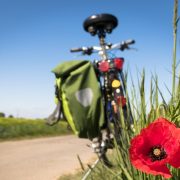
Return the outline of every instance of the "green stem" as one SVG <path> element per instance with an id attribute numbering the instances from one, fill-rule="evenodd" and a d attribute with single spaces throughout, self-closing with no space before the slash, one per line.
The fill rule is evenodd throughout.
<path id="1" fill-rule="evenodd" d="M 172 85 L 172 102 L 175 96 L 176 76 L 176 57 L 177 41 L 177 32 L 178 16 L 178 0 L 174 0 L 174 10 L 173 25 L 173 60 L 172 69 L 173 77 L 172 82 L 173 80 Z"/>

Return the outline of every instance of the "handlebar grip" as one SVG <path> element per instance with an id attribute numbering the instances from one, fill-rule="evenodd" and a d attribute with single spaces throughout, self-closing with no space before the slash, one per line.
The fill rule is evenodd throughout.
<path id="1" fill-rule="evenodd" d="M 127 45 L 128 45 L 136 43 L 135 42 L 135 40 L 131 39 L 129 40 L 127 40 L 123 43 Z"/>
<path id="2" fill-rule="evenodd" d="M 130 49 L 129 46 L 130 45 L 135 43 L 135 40 L 130 40 L 132 39 L 124 41 L 123 41 L 120 46 L 120 50 L 123 51 L 126 49 Z"/>
<path id="3" fill-rule="evenodd" d="M 83 48 L 74 48 L 70 49 L 70 52 L 78 52 L 83 51 Z"/>

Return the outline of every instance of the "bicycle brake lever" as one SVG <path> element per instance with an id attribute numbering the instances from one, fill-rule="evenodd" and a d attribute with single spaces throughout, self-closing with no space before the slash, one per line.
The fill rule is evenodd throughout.
<path id="1" fill-rule="evenodd" d="M 130 48 L 127 50 L 131 50 L 138 51 L 138 49 L 136 48 Z"/>

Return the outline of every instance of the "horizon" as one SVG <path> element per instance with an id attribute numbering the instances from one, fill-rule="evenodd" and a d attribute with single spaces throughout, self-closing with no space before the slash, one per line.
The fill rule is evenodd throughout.
<path id="1" fill-rule="evenodd" d="M 166 1 L 161 0 L 157 1 L 153 0 L 145 1 L 141 0 L 137 2 L 132 1 L 114 0 L 103 2 L 92 0 L 83 1 L 79 0 L 75 2 L 68 1 L 48 0 L 44 1 L 40 0 L 30 0 L 25 2 L 21 0 L 12 1 L 14 0 L 4 1 L 2 0 L 0 8 L 0 21 L 1 25 L 0 34 L 0 60 L 1 64 L 0 69 L 0 80 L 1 84 L 0 99 L 0 112 L 16 117 L 31 118 L 44 118 L 51 114 L 55 108 L 54 95 L 54 88 L 55 76 L 50 71 L 61 62 L 74 59 L 88 59 L 92 60 L 98 56 L 94 55 L 92 57 L 84 56 L 84 57 L 77 53 L 70 53 L 70 48 L 77 47 L 98 45 L 98 38 L 91 36 L 83 30 L 82 24 L 85 19 L 91 15 L 102 13 L 109 13 L 114 15 L 118 18 L 119 24 L 110 35 L 107 36 L 107 42 L 117 43 L 129 39 L 135 39 L 136 44 L 131 47 L 138 49 L 136 51 L 117 52 L 116 55 L 125 58 L 125 70 L 129 69 L 129 75 L 128 86 L 130 89 L 130 73 L 137 85 L 137 74 L 145 68 L 146 74 L 146 91 L 148 94 L 150 83 L 151 74 L 157 74 L 159 81 L 159 86 L 167 101 L 170 95 L 164 83 L 171 91 L 173 47 L 173 7 L 174 3 L 170 0 Z M 179 60 L 180 54 L 179 38 L 178 37 L 177 50 L 177 61 Z"/>

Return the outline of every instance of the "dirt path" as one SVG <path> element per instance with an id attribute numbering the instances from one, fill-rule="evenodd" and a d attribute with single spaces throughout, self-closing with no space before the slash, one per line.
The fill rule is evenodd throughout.
<path id="1" fill-rule="evenodd" d="M 62 137 L 44 138 L 29 140 L 2 142 L 0 144 L 0 180 L 56 180 L 60 175 L 73 172 L 80 167 L 79 163 L 77 159 L 77 154 L 79 155 L 84 164 L 91 160 L 94 156 L 91 149 L 85 145 L 90 143 L 89 141 L 84 139 L 80 139 L 74 136 L 64 136 Z"/>

